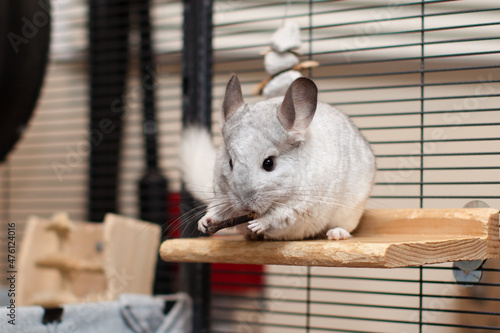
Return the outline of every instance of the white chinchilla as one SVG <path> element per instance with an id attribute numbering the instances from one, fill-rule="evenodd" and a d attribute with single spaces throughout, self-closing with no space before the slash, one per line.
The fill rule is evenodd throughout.
<path id="1" fill-rule="evenodd" d="M 303 77 L 297 79 L 291 84 L 284 97 L 277 97 L 254 104 L 245 104 L 237 76 L 233 75 L 227 86 L 221 114 L 223 143 L 217 154 L 213 177 L 214 197 L 210 200 L 206 215 L 198 221 L 198 229 L 206 233 L 208 225 L 230 218 L 252 213 L 258 218 L 239 226 L 244 228 L 248 239 L 299 240 L 316 237 L 326 237 L 333 240 L 346 239 L 357 226 L 373 184 L 375 169 L 375 159 L 369 144 L 348 117 L 330 105 L 317 102 L 317 87 L 311 80 Z M 204 176 L 190 174 L 187 178 L 192 182 L 202 182 L 194 179 Z M 185 175 L 193 171 L 183 170 Z"/>

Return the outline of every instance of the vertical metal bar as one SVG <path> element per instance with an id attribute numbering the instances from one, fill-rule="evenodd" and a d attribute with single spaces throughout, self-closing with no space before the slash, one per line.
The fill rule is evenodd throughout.
<path id="1" fill-rule="evenodd" d="M 194 124 L 205 127 L 210 133 L 211 123 L 212 83 L 212 0 L 184 0 L 184 18 L 183 29 L 184 33 L 183 56 L 183 127 Z M 188 263 L 181 266 L 181 278 L 182 284 L 181 288 L 189 293 L 193 300 L 193 332 L 208 332 L 210 328 L 210 295 L 211 285 L 210 281 L 211 269 L 209 264 L 196 263 L 192 264 Z M 187 211 L 193 213 L 193 209 L 199 209 L 200 205 L 187 193 L 183 189 L 181 208 L 182 216 L 186 216 Z M 182 223 L 182 237 L 188 237 L 201 236 L 194 223 Z"/>
<path id="2" fill-rule="evenodd" d="M 309 333 L 311 328 L 311 268 L 309 265 L 307 268 L 307 287 L 306 310 L 306 333 Z M 308 8 L 309 9 L 308 18 L 309 31 L 308 32 L 309 46 L 308 53 L 308 59 L 312 61 L 312 44 L 313 36 L 312 32 L 313 22 L 313 14 L 312 16 L 313 7 L 312 9 L 313 4 L 312 0 L 310 0 Z M 308 71 L 309 78 L 312 78 L 312 70 L 311 67 Z"/>
<path id="3" fill-rule="evenodd" d="M 419 204 L 420 208 L 423 208 L 423 192 L 424 188 L 423 184 L 424 180 L 424 114 L 425 110 L 424 103 L 425 92 L 424 87 L 425 83 L 425 79 L 424 75 L 425 71 L 425 63 L 424 61 L 425 57 L 424 50 L 425 40 L 424 36 L 425 26 L 424 27 L 425 4 L 424 0 L 421 1 L 421 37 L 420 45 L 421 43 L 420 74 L 420 101 L 421 99 L 420 107 L 420 181 L 420 200 Z M 419 333 L 422 333 L 423 323 L 423 268 L 421 265 L 419 268 Z"/>
<path id="4" fill-rule="evenodd" d="M 309 2 L 308 24 L 309 24 L 308 38 L 309 38 L 308 60 L 312 60 L 312 45 L 313 35 L 312 31 L 313 23 L 313 1 L 311 0 Z M 312 75 L 312 68 L 308 68 L 308 75 L 311 79 Z"/>
<path id="5" fill-rule="evenodd" d="M 196 124 L 211 129 L 211 104 L 212 98 L 211 94 L 212 86 L 212 0 L 184 0 L 184 21 L 183 28 L 184 34 L 183 57 L 183 125 Z"/>
<path id="6" fill-rule="evenodd" d="M 424 2 L 422 2 L 421 7 L 421 38 L 420 45 L 421 43 L 420 73 L 420 132 L 420 187 L 419 204 L 420 208 L 423 208 L 423 198 L 424 162 L 424 114 L 425 110 L 424 105 L 425 100 L 424 96 L 425 92 L 424 90 L 425 80 L 424 73 L 425 75 L 425 60 L 424 47 L 425 43 L 424 34 L 424 17 L 425 13 L 424 8 Z"/>
<path id="7" fill-rule="evenodd" d="M 306 333 L 309 333 L 311 328 L 311 267 L 309 266 L 308 265 L 307 270 L 306 293 L 307 291 L 306 298 L 306 321 L 305 325 L 306 329 Z"/>

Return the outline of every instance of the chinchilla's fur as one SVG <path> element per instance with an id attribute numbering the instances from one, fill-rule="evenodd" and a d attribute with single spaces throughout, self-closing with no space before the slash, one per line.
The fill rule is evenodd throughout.
<path id="1" fill-rule="evenodd" d="M 222 133 L 224 142 L 217 154 L 213 177 L 213 197 L 208 204 L 207 214 L 198 222 L 199 229 L 205 232 L 209 224 L 254 212 L 258 218 L 244 225 L 248 239 L 297 240 L 321 236 L 331 239 L 346 239 L 357 225 L 372 187 L 375 171 L 375 159 L 369 145 L 348 117 L 330 105 L 317 102 L 317 89 L 314 83 L 306 78 L 300 78 L 293 82 L 284 97 L 277 97 L 254 104 L 244 104 L 238 79 L 234 74 L 228 84 L 222 110 Z M 202 183 L 206 172 L 201 172 L 192 167 L 183 167 L 185 180 L 188 186 Z M 191 141 L 195 139 L 197 130 L 191 129 Z M 192 163 L 184 160 L 184 165 Z M 185 156 L 189 159 L 189 151 Z"/>

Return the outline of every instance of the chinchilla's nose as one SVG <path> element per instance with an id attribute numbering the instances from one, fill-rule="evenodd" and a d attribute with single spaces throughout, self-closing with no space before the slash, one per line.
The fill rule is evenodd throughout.
<path id="1" fill-rule="evenodd" d="M 255 201 L 256 192 L 255 190 L 249 189 L 250 190 L 241 191 L 238 196 L 240 203 L 242 207 L 243 208 L 247 210 L 252 210 L 252 206 Z"/>
<path id="2" fill-rule="evenodd" d="M 235 195 L 238 201 L 239 208 L 249 212 L 254 210 L 254 207 L 259 195 L 256 182 L 254 180 L 255 175 L 252 172 L 251 168 L 247 167 L 251 163 L 239 163 L 238 170 L 235 164 L 234 174 L 238 176 L 234 178 L 234 182 L 232 187 Z"/>
<path id="3" fill-rule="evenodd" d="M 234 193 L 236 197 L 238 202 L 239 210 L 244 211 L 249 213 L 250 212 L 254 210 L 255 202 L 256 202 L 257 192 L 255 189 L 248 187 L 243 187 L 236 193 Z"/>

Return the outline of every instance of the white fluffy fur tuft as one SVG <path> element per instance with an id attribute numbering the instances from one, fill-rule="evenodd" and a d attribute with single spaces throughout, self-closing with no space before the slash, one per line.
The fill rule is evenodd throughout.
<path id="1" fill-rule="evenodd" d="M 213 177 L 216 154 L 216 148 L 213 146 L 211 137 L 207 130 L 201 127 L 196 126 L 184 129 L 181 137 L 180 158 L 182 177 L 187 190 L 197 199 L 207 204 L 214 196 L 213 189 Z"/>

